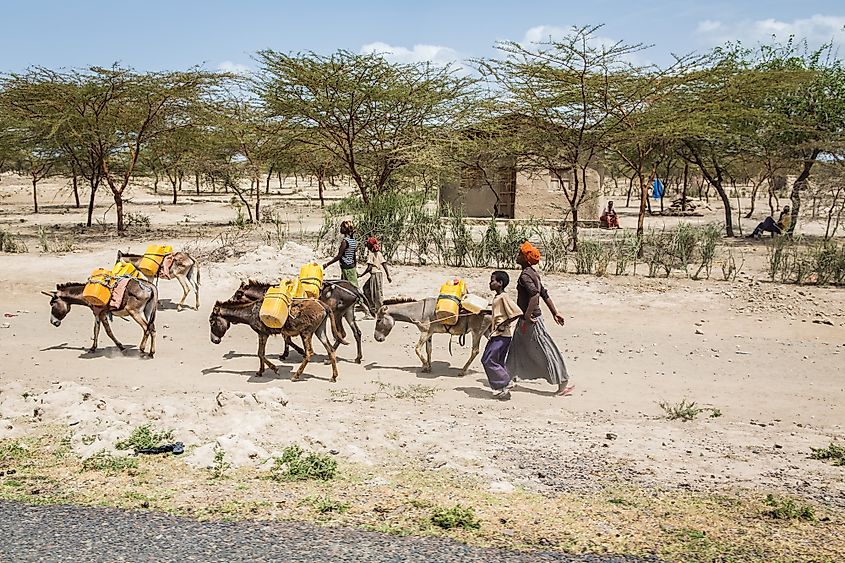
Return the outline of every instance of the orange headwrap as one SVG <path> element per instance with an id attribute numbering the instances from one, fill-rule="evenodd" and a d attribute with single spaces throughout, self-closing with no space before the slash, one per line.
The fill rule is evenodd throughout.
<path id="1" fill-rule="evenodd" d="M 534 265 L 538 264 L 541 258 L 541 255 L 538 249 L 529 242 L 525 241 L 520 247 L 519 251 L 528 263 L 530 265 Z"/>

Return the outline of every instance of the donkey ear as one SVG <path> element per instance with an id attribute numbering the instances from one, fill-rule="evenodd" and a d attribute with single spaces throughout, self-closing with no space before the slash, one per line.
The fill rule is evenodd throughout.
<path id="1" fill-rule="evenodd" d="M 53 292 L 49 293 L 44 291 L 41 291 L 42 294 L 49 297 L 55 297 L 56 293 L 57 292 Z"/>

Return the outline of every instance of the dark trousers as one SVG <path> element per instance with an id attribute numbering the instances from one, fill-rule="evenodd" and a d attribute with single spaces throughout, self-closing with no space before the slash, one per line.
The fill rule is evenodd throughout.
<path id="1" fill-rule="evenodd" d="M 512 338 L 504 336 L 494 336 L 489 339 L 484 351 L 481 362 L 487 375 L 489 383 L 492 389 L 497 390 L 503 389 L 510 383 L 511 379 L 505 366 L 505 362 Z"/>
<path id="2" fill-rule="evenodd" d="M 763 232 L 768 232 L 776 234 L 780 234 L 781 230 L 778 226 L 773 217 L 769 216 L 762 222 L 758 224 L 753 233 L 754 236 L 760 235 L 762 231 Z"/>

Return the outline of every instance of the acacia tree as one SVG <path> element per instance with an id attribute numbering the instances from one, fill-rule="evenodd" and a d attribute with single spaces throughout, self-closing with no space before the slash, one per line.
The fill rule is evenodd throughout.
<path id="1" fill-rule="evenodd" d="M 801 192 L 805 190 L 813 167 L 823 155 L 827 156 L 842 144 L 845 133 L 845 67 L 830 44 L 812 52 L 804 41 L 797 43 L 791 39 L 785 43 L 762 46 L 756 56 L 756 71 L 785 78 L 780 88 L 767 88 L 760 104 L 769 118 L 768 139 L 778 152 L 781 160 L 796 166 L 799 170 L 790 192 L 792 220 L 789 233 L 794 233 L 801 206 Z"/>
<path id="2" fill-rule="evenodd" d="M 71 151 L 77 163 L 91 162 L 92 193 L 89 208 L 89 225 L 94 193 L 100 180 L 104 180 L 111 190 L 116 211 L 118 233 L 124 233 L 124 192 L 135 174 L 140 155 L 150 141 L 163 134 L 189 125 L 189 109 L 221 77 L 200 71 L 150 73 L 137 73 L 133 70 L 115 66 L 111 68 L 92 67 L 86 70 L 56 71 L 40 68 L 31 69 L 21 74 L 13 74 L 6 80 L 6 90 L 15 93 L 10 103 L 19 114 L 37 125 L 40 130 L 50 131 L 50 138 Z"/>
<path id="3" fill-rule="evenodd" d="M 612 104 L 610 100 L 621 90 L 620 80 L 625 81 L 635 69 L 630 58 L 645 47 L 641 44 L 603 44 L 596 36 L 601 26 L 573 27 L 564 38 L 526 45 L 511 41 L 496 45 L 505 58 L 479 62 L 481 70 L 496 80 L 495 87 L 504 89 L 506 111 L 520 117 L 520 124 L 516 131 L 520 148 L 516 157 L 532 169 L 547 171 L 560 181 L 570 212 L 573 249 L 578 247 L 578 210 L 587 197 L 587 170 L 601 156 L 614 132 L 618 131 L 629 113 L 635 109 L 636 104 Z"/>
<path id="4" fill-rule="evenodd" d="M 245 193 L 235 181 L 229 185 L 247 209 L 250 222 L 260 222 L 261 192 L 260 183 L 265 171 L 270 169 L 272 163 L 279 159 L 279 153 L 288 150 L 294 141 L 284 120 L 272 117 L 254 100 L 244 99 L 236 90 L 231 90 L 208 108 L 211 117 L 217 142 L 226 148 L 231 162 L 241 162 L 253 186 L 251 193 L 254 198 L 254 213 Z"/>
<path id="5" fill-rule="evenodd" d="M 673 134 L 672 112 L 670 108 L 678 94 L 684 92 L 688 87 L 689 78 L 701 61 L 699 57 L 685 56 L 676 58 L 672 64 L 666 67 L 628 65 L 607 80 L 606 109 L 614 121 L 614 127 L 607 133 L 605 141 L 607 149 L 626 165 L 639 189 L 639 208 L 637 228 L 637 237 L 641 240 L 644 233 L 644 220 L 648 204 L 648 187 L 658 175 L 658 166 L 665 162 L 664 182 L 668 180 L 672 167 L 672 155 L 676 146 Z"/>
<path id="6" fill-rule="evenodd" d="M 418 161 L 425 147 L 436 140 L 436 131 L 457 119 L 473 80 L 457 76 L 452 66 L 437 66 L 425 63 L 406 64 L 390 63 L 379 54 L 357 54 L 342 50 L 326 57 L 312 53 L 287 54 L 266 50 L 257 54 L 262 68 L 255 87 L 272 116 L 284 118 L 292 127 L 309 132 L 299 141 L 326 151 L 342 164 L 356 184 L 364 202 L 368 203 L 371 195 L 385 191 L 393 175 Z"/>
<path id="7" fill-rule="evenodd" d="M 766 111 L 759 102 L 764 92 L 780 86 L 786 78 L 782 74 L 759 72 L 747 58 L 748 51 L 737 45 L 729 45 L 713 50 L 703 66 L 685 76 L 685 87 L 678 90 L 666 105 L 666 118 L 674 141 L 678 147 L 677 154 L 697 169 L 708 184 L 715 188 L 722 202 L 725 218 L 725 230 L 728 237 L 734 237 L 733 207 L 727 189 L 733 178 L 740 177 L 746 161 L 755 158 L 754 147 L 768 118 Z"/>

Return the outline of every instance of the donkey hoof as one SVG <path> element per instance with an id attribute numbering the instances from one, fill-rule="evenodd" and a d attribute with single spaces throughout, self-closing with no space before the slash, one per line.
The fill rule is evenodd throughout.
<path id="1" fill-rule="evenodd" d="M 362 362 L 362 358 L 359 357 L 354 360 L 356 364 L 361 364 Z"/>
<path id="2" fill-rule="evenodd" d="M 87 351 L 89 353 L 93 353 L 97 351 L 97 348 L 95 347 L 90 347 L 92 348 L 88 348 Z"/>
<path id="3" fill-rule="evenodd" d="M 423 373 L 430 373 L 432 372 L 432 368 L 430 367 L 423 367 L 422 372 Z"/>
<path id="4" fill-rule="evenodd" d="M 466 376 L 467 372 L 463 370 L 462 370 L 458 372 L 458 376 L 462 377 Z"/>

